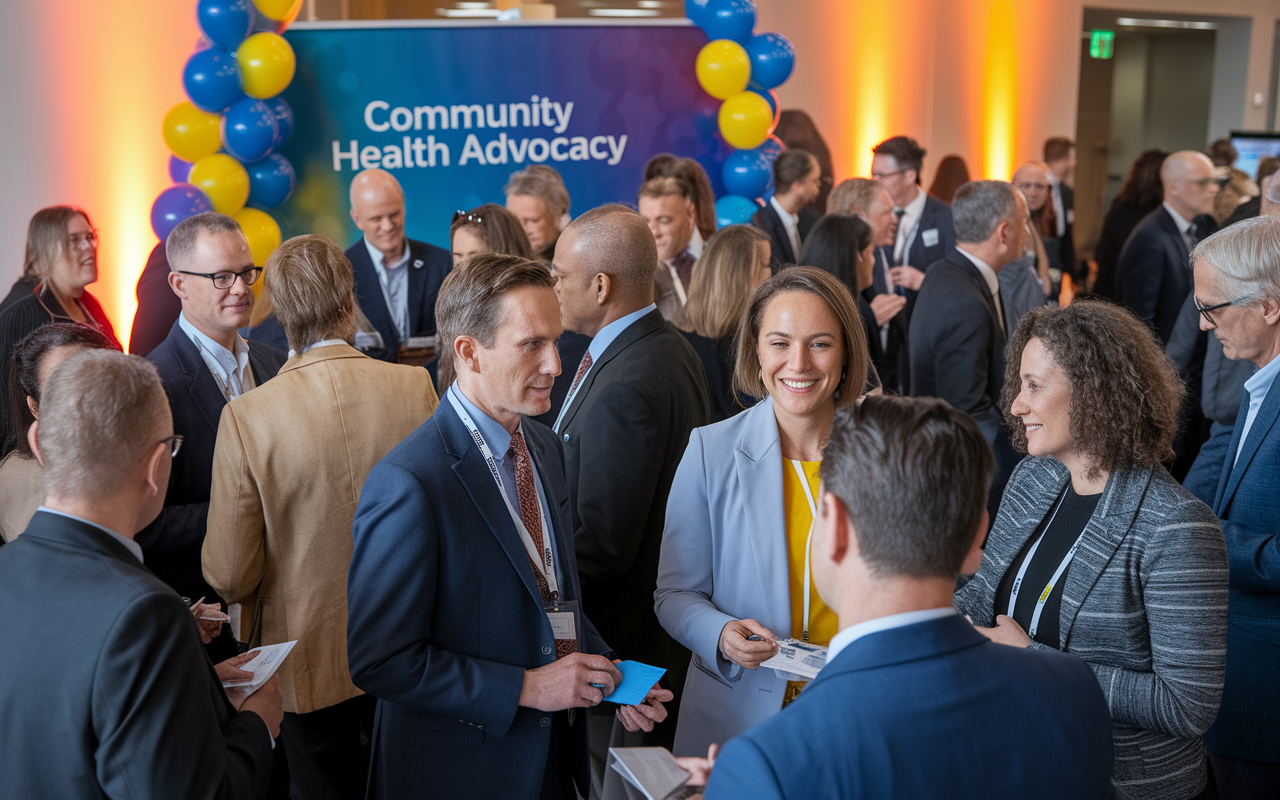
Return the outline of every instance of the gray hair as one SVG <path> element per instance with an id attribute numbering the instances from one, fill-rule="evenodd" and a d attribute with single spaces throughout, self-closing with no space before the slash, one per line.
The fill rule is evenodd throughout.
<path id="1" fill-rule="evenodd" d="M 974 244 L 984 242 L 992 236 L 1000 222 L 1013 218 L 1017 208 L 1015 189 L 1010 183 L 996 180 L 982 180 L 968 182 L 956 190 L 952 205 L 954 225 L 957 242 Z"/>
<path id="2" fill-rule="evenodd" d="M 843 181 L 832 189 L 828 196 L 826 214 L 865 214 L 880 194 L 882 188 L 879 181 L 862 178 L 853 178 Z"/>
<path id="3" fill-rule="evenodd" d="M 45 486 L 50 495 L 96 498 L 107 497 L 122 484 L 130 472 L 162 439 L 172 422 L 168 402 L 154 365 L 141 358 L 110 350 L 93 349 L 73 354 L 57 367 L 47 381 L 41 398 L 38 434 Z"/>
<path id="4" fill-rule="evenodd" d="M 556 220 L 568 213 L 570 206 L 570 196 L 560 174 L 552 167 L 535 164 L 511 174 L 507 183 L 504 187 L 504 196 L 521 195 L 535 196 L 542 200 L 551 216 Z"/>
<path id="5" fill-rule="evenodd" d="M 1199 243 L 1191 254 L 1191 262 L 1202 259 L 1217 271 L 1224 295 L 1253 302 L 1268 298 L 1280 301 L 1280 219 L 1268 216 L 1261 216 L 1240 221 L 1208 237 Z"/>
<path id="6" fill-rule="evenodd" d="M 166 258 L 172 270 L 188 269 L 192 264 L 201 233 L 217 234 L 234 232 L 243 236 L 243 232 L 238 222 L 230 216 L 211 211 L 197 214 L 178 224 L 170 233 L 165 242 Z"/>

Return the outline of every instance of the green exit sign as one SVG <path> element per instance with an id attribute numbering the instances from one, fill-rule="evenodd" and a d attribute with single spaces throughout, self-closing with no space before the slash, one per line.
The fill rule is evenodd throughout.
<path id="1" fill-rule="evenodd" d="M 1097 59 L 1109 59 L 1113 57 L 1115 32 L 1110 30 L 1092 30 L 1090 40 L 1090 57 Z"/>

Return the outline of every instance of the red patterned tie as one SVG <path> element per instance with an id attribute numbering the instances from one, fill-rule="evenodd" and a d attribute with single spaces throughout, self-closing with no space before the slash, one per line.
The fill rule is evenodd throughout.
<path id="1" fill-rule="evenodd" d="M 589 370 L 593 362 L 589 350 L 584 355 L 576 372 L 575 377 L 568 394 L 566 397 L 572 397 L 579 385 L 582 379 Z"/>

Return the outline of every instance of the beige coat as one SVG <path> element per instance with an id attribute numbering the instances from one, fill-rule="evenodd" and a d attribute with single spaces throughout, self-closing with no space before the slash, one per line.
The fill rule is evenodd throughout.
<path id="1" fill-rule="evenodd" d="M 439 402 L 426 369 L 374 361 L 345 344 L 324 346 L 291 358 L 273 380 L 229 402 L 222 413 L 214 458 L 212 489 L 202 563 L 206 579 L 228 603 L 243 604 L 241 636 L 254 645 L 299 641 L 279 673 L 286 712 L 306 713 L 331 706 L 361 694 L 350 679 L 346 650 L 346 580 L 353 548 L 352 525 L 362 486 L 372 467 L 430 416 Z"/>

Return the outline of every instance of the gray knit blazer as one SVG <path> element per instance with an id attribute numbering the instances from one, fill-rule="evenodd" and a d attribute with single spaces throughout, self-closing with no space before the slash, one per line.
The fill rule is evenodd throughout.
<path id="1" fill-rule="evenodd" d="M 1092 667 L 1110 707 L 1115 753 L 1114 782 L 1130 798 L 1169 800 L 1194 796 L 1206 785 L 1205 753 L 1201 737 L 1216 717 L 1223 686 L 1226 649 L 1228 563 L 1224 539 L 1215 515 L 1162 469 L 1131 468 L 1115 471 L 1110 477 L 1067 574 L 1060 612 L 1060 649 L 1078 656 Z M 994 626 L 997 587 L 1070 478 L 1068 470 L 1054 458 L 1025 458 L 1014 471 L 1007 486 L 978 573 L 955 594 L 954 606 L 979 626 Z"/>

